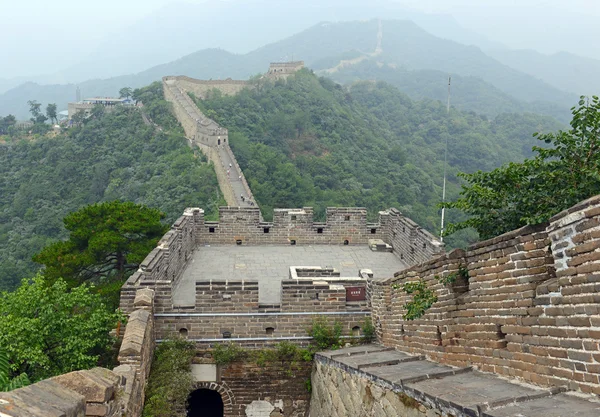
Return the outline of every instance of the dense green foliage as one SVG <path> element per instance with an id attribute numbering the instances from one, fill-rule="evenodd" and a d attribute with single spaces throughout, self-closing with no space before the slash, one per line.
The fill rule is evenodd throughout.
<path id="1" fill-rule="evenodd" d="M 221 97 L 218 93 L 206 101 L 197 101 L 206 114 L 229 128 L 231 144 L 265 217 L 270 218 L 273 207 L 314 206 L 317 216 L 323 218 L 325 206 L 362 206 L 367 208 L 371 219 L 375 220 L 379 210 L 396 207 L 427 229 L 435 231 L 439 222 L 438 204 L 441 200 L 445 140 L 449 142 L 449 196 L 457 196 L 459 188 L 455 173 L 462 171 L 489 170 L 509 161 L 521 160 L 531 152 L 532 132 L 553 130 L 558 124 L 553 119 L 531 114 L 503 114 L 491 120 L 484 116 L 452 110 L 448 116 L 443 103 L 428 100 L 414 101 L 386 83 L 360 83 L 347 90 L 325 78 L 318 78 L 305 70 L 284 81 L 262 85 L 260 89 L 246 90 L 233 97 Z M 450 219 L 459 220 L 451 212 Z"/>
<path id="2" fill-rule="evenodd" d="M 428 287 L 425 281 L 421 280 L 408 282 L 401 285 L 397 284 L 391 286 L 396 289 L 401 289 L 407 294 L 413 297 L 403 305 L 405 312 L 403 316 L 404 320 L 414 320 L 422 317 L 431 306 L 438 300 L 435 292 Z"/>
<path id="3" fill-rule="evenodd" d="M 31 262 L 31 256 L 53 241 L 68 237 L 61 220 L 69 213 L 96 202 L 115 200 L 131 201 L 159 209 L 166 214 L 167 225 L 179 217 L 186 207 L 195 206 L 203 207 L 209 216 L 215 216 L 220 200 L 217 180 L 212 167 L 190 149 L 175 119 L 168 110 L 170 105 L 163 99 L 161 83 L 155 83 L 134 93 L 144 101 L 143 110 L 158 124 L 163 126 L 163 131 L 145 124 L 138 109 L 121 109 L 93 118 L 54 137 L 41 137 L 35 140 L 15 140 L 0 144 L 0 289 L 14 289 L 23 277 L 32 276 L 40 266 Z"/>
<path id="4" fill-rule="evenodd" d="M 23 280 L 20 287 L 13 292 L 0 292 L 0 345 L 8 354 L 11 360 L 10 370 L 15 376 L 25 372 L 31 380 L 35 381 L 66 372 L 98 366 L 100 360 L 115 342 L 108 332 L 115 328 L 119 320 L 123 320 L 121 314 L 110 310 L 104 303 L 101 296 L 93 291 L 91 287 L 84 285 L 69 290 L 65 281 L 59 280 L 50 285 L 39 275 L 32 280 Z"/>
<path id="5" fill-rule="evenodd" d="M 186 413 L 186 402 L 189 394 L 193 389 L 194 384 L 191 371 L 191 364 L 196 351 L 193 343 L 178 339 L 162 342 L 156 349 L 145 395 L 145 403 L 143 413 L 143 417 L 184 417 Z"/>
<path id="6" fill-rule="evenodd" d="M 343 330 L 341 322 L 336 320 L 331 325 L 325 317 L 319 317 L 314 319 L 308 331 L 308 335 L 312 338 L 312 344 L 317 350 L 336 349 L 340 348 L 342 344 L 342 340 L 341 339 Z"/>
<path id="7" fill-rule="evenodd" d="M 533 147 L 537 155 L 520 163 L 510 163 L 489 172 L 480 171 L 470 174 L 462 174 L 468 183 L 463 186 L 460 198 L 447 206 L 459 209 L 472 216 L 467 220 L 448 227 L 448 233 L 467 227 L 474 227 L 482 238 L 489 238 L 528 224 L 536 224 L 546 221 L 553 215 L 587 198 L 600 193 L 600 99 L 595 96 L 590 99 L 582 97 L 578 107 L 574 107 L 570 130 L 537 135 L 549 147 Z"/>
<path id="8" fill-rule="evenodd" d="M 10 133 L 16 123 L 16 119 L 14 115 L 7 115 L 9 116 L 1 117 L 0 115 L 0 135 L 6 135 Z"/>
<path id="9" fill-rule="evenodd" d="M 4 350 L 0 349 L 0 392 L 4 392 L 13 390 L 30 384 L 27 374 L 23 373 L 11 378 L 9 356 Z"/>
<path id="10" fill-rule="evenodd" d="M 99 283 L 108 280 L 120 281 L 139 268 L 140 263 L 155 246 L 168 227 L 161 222 L 165 215 L 161 211 L 130 202 L 111 201 L 87 206 L 64 217 L 65 228 L 69 233 L 69 240 L 52 243 L 32 258 L 35 262 L 45 265 L 44 276 L 50 283 L 62 277 L 72 286 L 87 282 Z"/>

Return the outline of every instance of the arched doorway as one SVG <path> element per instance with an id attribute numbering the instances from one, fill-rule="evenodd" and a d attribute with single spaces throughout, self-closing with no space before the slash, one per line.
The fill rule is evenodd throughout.
<path id="1" fill-rule="evenodd" d="M 188 398 L 187 415 L 189 417 L 224 417 L 224 404 L 221 395 L 216 391 L 210 389 L 202 388 L 191 392 Z"/>

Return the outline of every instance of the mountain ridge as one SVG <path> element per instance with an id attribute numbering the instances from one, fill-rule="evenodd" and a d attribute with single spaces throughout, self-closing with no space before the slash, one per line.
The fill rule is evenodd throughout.
<path id="1" fill-rule="evenodd" d="M 287 54 L 291 58 L 291 50 L 296 58 L 303 59 L 309 67 L 314 62 L 352 50 L 374 51 L 378 45 L 379 20 L 368 21 L 335 23 L 321 23 L 294 35 L 254 50 L 246 54 L 234 54 L 221 49 L 204 49 L 167 63 L 155 66 L 139 73 L 100 80 L 89 80 L 79 84 L 84 97 L 115 95 L 121 87 L 128 86 L 135 88 L 143 86 L 164 76 L 185 74 L 191 77 L 204 79 L 233 78 L 247 78 L 266 69 L 267 63 Z M 388 64 L 402 65 L 416 70 L 429 69 L 446 71 L 461 75 L 476 76 L 512 95 L 518 95 L 522 101 L 547 101 L 560 104 L 567 110 L 577 97 L 558 90 L 528 75 L 512 69 L 487 56 L 478 48 L 442 39 L 429 34 L 411 21 L 381 21 L 383 28 L 381 60 Z M 0 114 L 15 113 L 20 119 L 28 116 L 27 100 L 37 100 L 42 103 L 57 102 L 60 108 L 65 108 L 67 102 L 75 99 L 75 85 L 61 85 L 39 86 L 29 83 L 10 90 L 0 96 Z M 426 57 L 421 53 L 428 50 Z"/>

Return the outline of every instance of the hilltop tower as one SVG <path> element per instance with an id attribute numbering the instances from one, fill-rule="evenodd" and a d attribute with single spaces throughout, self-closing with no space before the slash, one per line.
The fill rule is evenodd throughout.
<path id="1" fill-rule="evenodd" d="M 290 75 L 298 71 L 304 67 L 304 61 L 290 61 L 288 62 L 274 62 L 270 63 L 269 70 L 266 76 L 273 78 L 286 78 Z"/>

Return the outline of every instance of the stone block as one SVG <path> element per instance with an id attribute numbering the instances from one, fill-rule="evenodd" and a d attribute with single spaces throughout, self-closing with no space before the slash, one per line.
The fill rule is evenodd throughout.
<path id="1" fill-rule="evenodd" d="M 119 380 L 119 376 L 114 374 L 110 371 L 106 370 L 91 370 L 89 371 L 77 371 L 55 377 L 51 380 L 63 386 L 84 396 L 87 402 L 104 403 L 112 399 L 118 386 Z"/>

